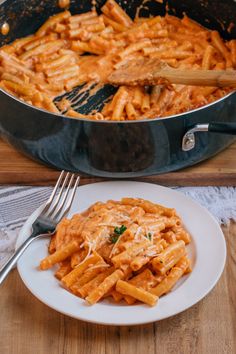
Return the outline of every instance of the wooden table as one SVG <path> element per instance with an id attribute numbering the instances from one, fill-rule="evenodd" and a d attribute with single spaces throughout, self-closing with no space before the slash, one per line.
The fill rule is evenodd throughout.
<path id="1" fill-rule="evenodd" d="M 138 178 L 139 181 L 154 183 L 169 186 L 229 186 L 236 185 L 236 142 L 228 148 L 209 160 L 199 163 L 195 166 L 183 169 L 175 172 Z M 11 184 L 46 185 L 53 185 L 58 178 L 59 172 L 54 169 L 45 166 L 28 158 L 0 139 L 0 184 Z M 102 178 L 88 176 L 82 176 L 80 185 L 105 180 Z"/>
<path id="2" fill-rule="evenodd" d="M 25 287 L 19 277 L 17 270 L 13 271 L 1 287 L 0 298 L 0 353 L 9 354 L 63 354 L 151 354 L 232 354 L 236 352 L 236 223 L 232 223 L 223 229 L 227 242 L 228 252 L 227 263 L 223 274 L 219 282 L 210 294 L 196 305 L 182 313 L 171 318 L 151 324 L 131 327 L 111 327 L 86 323 L 63 315 L 49 308 L 34 297 Z M 170 174 L 143 178 L 144 181 L 169 185 L 236 185 L 236 143 L 212 159 L 190 168 Z M 58 172 L 28 159 L 0 140 L 0 184 L 24 184 L 51 185 L 57 178 Z M 82 184 L 90 183 L 99 180 L 95 178 L 83 177 Z"/>
<path id="3" fill-rule="evenodd" d="M 49 308 L 34 297 L 23 285 L 16 270 L 12 272 L 1 287 L 0 306 L 1 311 L 0 316 L 1 329 L 0 342 L 0 353 L 9 354 L 58 354 L 155 354 L 231 354 L 236 353 L 236 233 L 236 223 L 232 223 L 229 227 L 223 229 L 226 238 L 228 253 L 226 266 L 223 274 L 218 283 L 211 293 L 196 305 L 180 314 L 165 320 L 146 325 L 131 327 L 111 327 L 87 323 L 64 316 Z"/>

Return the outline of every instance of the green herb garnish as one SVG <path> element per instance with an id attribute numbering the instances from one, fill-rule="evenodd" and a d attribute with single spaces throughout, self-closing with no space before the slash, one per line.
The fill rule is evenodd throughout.
<path id="1" fill-rule="evenodd" d="M 119 235 L 114 235 L 110 237 L 111 244 L 112 243 L 116 243 L 119 237 Z"/>
<path id="2" fill-rule="evenodd" d="M 125 230 L 126 232 L 127 227 L 123 225 L 120 227 L 115 227 L 114 229 L 114 233 L 110 238 L 111 243 L 116 243 L 118 239 L 124 232 Z"/>
<path id="3" fill-rule="evenodd" d="M 149 232 L 146 236 L 149 240 L 150 242 L 152 238 L 152 234 Z"/>
<path id="4" fill-rule="evenodd" d="M 114 233 L 118 235 L 122 235 L 124 232 L 125 230 L 126 232 L 127 227 L 123 225 L 120 227 L 115 227 L 114 229 Z"/>

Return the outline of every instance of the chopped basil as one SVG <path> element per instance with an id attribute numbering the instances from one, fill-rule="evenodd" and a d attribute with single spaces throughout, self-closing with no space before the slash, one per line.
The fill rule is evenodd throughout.
<path id="1" fill-rule="evenodd" d="M 149 232 L 146 236 L 151 242 L 152 236 L 152 234 Z"/>
<path id="2" fill-rule="evenodd" d="M 115 234 L 111 235 L 110 239 L 111 243 L 116 243 L 120 235 L 122 235 L 127 228 L 127 227 L 123 225 L 120 227 L 115 227 L 114 229 L 114 233 Z"/>
<path id="3" fill-rule="evenodd" d="M 114 235 L 110 237 L 111 244 L 112 243 L 116 243 L 119 237 L 119 235 Z"/>
<path id="4" fill-rule="evenodd" d="M 125 230 L 126 232 L 127 227 L 123 225 L 120 227 L 115 227 L 114 229 L 114 233 L 118 235 L 122 235 L 124 232 Z"/>

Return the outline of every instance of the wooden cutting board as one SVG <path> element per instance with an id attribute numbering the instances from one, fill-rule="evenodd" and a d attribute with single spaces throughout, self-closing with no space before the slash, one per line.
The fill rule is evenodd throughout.
<path id="1" fill-rule="evenodd" d="M 168 186 L 205 186 L 209 185 L 214 186 L 236 186 L 236 142 L 228 148 L 216 156 L 208 160 L 198 164 L 193 167 L 187 168 L 180 171 L 160 175 L 137 178 L 136 180 L 160 184 Z M 53 185 L 60 172 L 31 160 L 20 153 L 0 139 L 0 184 L 16 184 L 39 185 Z M 103 178 L 85 176 L 81 178 L 81 184 L 91 183 L 106 180 Z"/>

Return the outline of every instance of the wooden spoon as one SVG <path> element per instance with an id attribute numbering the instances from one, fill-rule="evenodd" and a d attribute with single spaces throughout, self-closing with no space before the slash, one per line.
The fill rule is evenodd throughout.
<path id="1" fill-rule="evenodd" d="M 153 85 L 168 84 L 168 83 L 189 85 L 198 86 L 234 87 L 236 88 L 236 70 L 202 70 L 180 69 L 174 69 L 168 66 L 167 64 L 156 59 L 143 58 L 138 60 L 131 60 L 126 64 L 113 72 L 108 78 L 108 82 L 114 85 L 125 85 L 130 86 L 143 85 Z"/>

